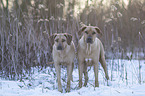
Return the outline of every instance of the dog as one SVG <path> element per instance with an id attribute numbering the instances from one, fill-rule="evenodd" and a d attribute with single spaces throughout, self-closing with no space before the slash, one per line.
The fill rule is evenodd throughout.
<path id="1" fill-rule="evenodd" d="M 56 34 L 51 35 L 49 39 L 50 39 L 50 42 L 53 48 L 52 51 L 52 55 L 54 62 L 56 72 L 58 85 L 58 91 L 62 92 L 63 90 L 62 91 L 61 76 L 61 69 L 60 64 L 62 65 L 66 65 L 67 67 L 67 85 L 66 92 L 70 92 L 70 83 L 72 82 L 70 82 L 72 78 L 73 66 L 73 61 L 75 57 L 75 48 L 74 44 L 72 40 L 72 35 L 65 33 L 58 33 L 60 34 L 54 33 Z"/>
<path id="2" fill-rule="evenodd" d="M 88 76 L 87 67 L 90 66 L 94 66 L 95 82 L 95 87 L 99 87 L 98 77 L 99 65 L 99 60 L 104 70 L 106 79 L 109 80 L 108 72 L 107 71 L 107 67 L 104 54 L 104 50 L 103 46 L 101 42 L 97 37 L 96 35 L 98 34 L 102 35 L 102 33 L 98 27 L 92 26 L 85 26 L 81 28 L 80 29 L 78 33 L 79 37 L 82 33 L 83 34 L 82 36 L 78 42 L 77 53 L 78 61 L 79 65 L 78 63 L 79 79 L 79 88 L 83 87 L 82 86 L 82 77 L 84 72 L 85 83 L 84 81 L 84 86 L 86 86 L 88 81 Z"/>

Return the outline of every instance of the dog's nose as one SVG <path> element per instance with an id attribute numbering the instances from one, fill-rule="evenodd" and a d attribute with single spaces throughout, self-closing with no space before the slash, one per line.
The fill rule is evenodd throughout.
<path id="1" fill-rule="evenodd" d="M 92 43 L 92 37 L 88 37 L 86 41 L 88 43 Z"/>
<path id="2" fill-rule="evenodd" d="M 57 50 L 63 50 L 63 48 L 61 44 L 60 43 L 57 47 Z"/>

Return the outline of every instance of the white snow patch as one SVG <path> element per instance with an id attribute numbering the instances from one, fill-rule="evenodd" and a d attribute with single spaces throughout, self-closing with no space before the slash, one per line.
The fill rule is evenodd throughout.
<path id="1" fill-rule="evenodd" d="M 89 78 L 88 84 L 87 87 L 83 87 L 80 89 L 78 89 L 78 79 L 79 81 L 78 69 L 74 69 L 73 74 L 73 82 L 71 82 L 71 92 L 67 93 L 63 92 L 63 93 L 58 92 L 57 89 L 57 82 L 56 78 L 55 69 L 54 68 L 50 68 L 42 69 L 44 70 L 38 72 L 38 68 L 34 69 L 34 74 L 30 77 L 27 78 L 29 79 L 24 79 L 21 81 L 11 81 L 0 79 L 0 96 L 145 96 L 145 60 L 137 61 L 139 60 L 126 61 L 128 60 L 107 60 L 108 67 L 108 71 L 110 79 L 108 82 L 110 86 L 107 86 L 107 81 L 106 81 L 103 69 L 100 66 L 99 75 L 99 88 L 95 88 L 94 86 L 95 80 L 94 74 L 93 67 L 89 67 L 88 69 L 90 70 L 88 74 Z M 62 68 L 62 75 L 61 73 L 63 90 L 66 88 L 67 74 L 66 68 Z M 141 72 L 141 83 L 140 85 L 138 81 L 139 75 L 139 64 L 140 62 Z M 112 82 L 111 80 L 112 77 Z M 84 78 L 83 81 L 84 83 Z"/>

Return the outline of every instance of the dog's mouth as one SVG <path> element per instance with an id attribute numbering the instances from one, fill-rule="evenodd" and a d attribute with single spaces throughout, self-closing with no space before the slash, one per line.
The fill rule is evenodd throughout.
<path id="1" fill-rule="evenodd" d="M 86 40 L 86 43 L 88 43 L 92 44 L 93 42 L 93 41 L 92 37 L 88 37 Z"/>

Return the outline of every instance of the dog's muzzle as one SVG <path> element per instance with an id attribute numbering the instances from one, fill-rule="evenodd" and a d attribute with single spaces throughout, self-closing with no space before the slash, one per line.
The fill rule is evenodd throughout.
<path id="1" fill-rule="evenodd" d="M 91 43 L 92 45 L 93 42 L 92 37 L 88 37 L 86 40 L 87 43 Z"/>
<path id="2" fill-rule="evenodd" d="M 57 50 L 63 50 L 63 48 L 61 44 L 60 43 L 57 47 Z"/>

